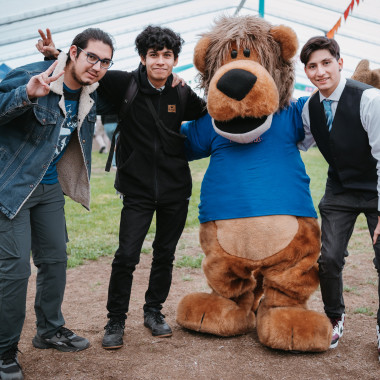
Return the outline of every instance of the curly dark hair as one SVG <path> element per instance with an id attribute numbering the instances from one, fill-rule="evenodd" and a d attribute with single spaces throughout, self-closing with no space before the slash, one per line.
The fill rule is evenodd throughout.
<path id="1" fill-rule="evenodd" d="M 184 42 L 180 35 L 169 28 L 165 28 L 158 26 L 149 25 L 137 36 L 135 41 L 136 49 L 139 55 L 146 58 L 147 52 L 150 48 L 159 51 L 165 48 L 173 51 L 175 60 L 177 59 L 182 47 L 182 45 Z"/>

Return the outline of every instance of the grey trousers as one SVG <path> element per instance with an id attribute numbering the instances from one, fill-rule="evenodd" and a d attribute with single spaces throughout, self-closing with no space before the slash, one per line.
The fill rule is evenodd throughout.
<path id="1" fill-rule="evenodd" d="M 25 203 L 14 219 L 10 220 L 0 212 L 0 354 L 4 352 L 14 343 L 19 341 L 25 317 L 27 286 L 31 271 L 30 264 L 30 252 L 32 251 L 33 261 L 37 268 L 37 276 L 35 306 L 37 333 L 45 337 L 52 337 L 58 329 L 65 324 L 61 309 L 66 281 L 67 254 L 66 249 L 67 236 L 64 212 L 64 198 L 61 187 L 58 183 L 52 185 L 40 184 Z"/>
<path id="2" fill-rule="evenodd" d="M 321 255 L 319 259 L 319 272 L 321 291 L 326 315 L 330 318 L 339 318 L 345 311 L 345 306 L 343 296 L 343 284 L 342 273 L 345 263 L 345 258 L 348 254 L 347 247 L 352 234 L 357 217 L 361 213 L 365 214 L 370 234 L 371 240 L 378 221 L 377 211 L 378 203 L 378 198 L 375 196 L 369 199 L 368 194 L 360 192 L 348 192 L 337 194 L 333 194 L 331 187 L 327 184 L 325 193 L 319 205 L 321 218 L 322 242 Z M 373 247 L 375 255 L 374 264 L 379 276 L 380 272 L 380 238 Z M 378 323 L 380 321 L 380 310 L 378 307 L 377 316 Z M 379 298 L 380 300 L 380 287 L 378 287 Z"/>

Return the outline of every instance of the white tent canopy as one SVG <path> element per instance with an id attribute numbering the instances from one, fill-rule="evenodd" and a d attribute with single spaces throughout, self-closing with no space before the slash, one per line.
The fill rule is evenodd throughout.
<path id="1" fill-rule="evenodd" d="M 0 20 L 0 64 L 4 63 L 13 68 L 42 59 L 34 46 L 39 36 L 37 30 L 51 28 L 56 46 L 67 51 L 74 36 L 87 27 L 98 27 L 112 34 L 116 43 L 116 51 L 114 57 L 114 69 L 131 70 L 137 66 L 139 59 L 134 49 L 134 40 L 143 27 L 149 24 L 165 25 L 180 33 L 185 42 L 179 61 L 178 68 L 185 79 L 193 84 L 196 71 L 192 66 L 193 49 L 200 34 L 208 29 L 216 17 L 223 14 L 233 15 L 242 0 L 147 0 L 141 1 L 119 0 L 41 0 L 34 2 L 23 0 L 18 1 L 0 0 L 1 13 Z M 360 59 L 369 58 L 372 68 L 380 68 L 380 0 L 355 0 L 353 9 L 345 22 L 343 15 L 352 0 L 265 0 L 264 17 L 273 24 L 284 24 L 293 28 L 298 35 L 300 47 L 312 36 L 326 34 L 341 17 L 342 23 L 335 37 L 341 47 L 341 52 L 344 62 L 343 76 L 350 77 Z M 259 15 L 259 0 L 246 0 L 239 14 Z M 302 65 L 297 58 L 297 88 L 307 91 L 310 84 L 304 73 Z M 304 91 L 295 90 L 295 96 L 301 95 Z"/>

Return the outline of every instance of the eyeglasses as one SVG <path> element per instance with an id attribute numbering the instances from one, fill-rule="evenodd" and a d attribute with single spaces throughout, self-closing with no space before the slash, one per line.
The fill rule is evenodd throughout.
<path id="1" fill-rule="evenodd" d="M 76 47 L 86 54 L 86 58 L 87 62 L 93 65 L 100 61 L 100 66 L 105 69 L 109 69 L 113 64 L 113 61 L 109 59 L 101 59 L 96 55 L 92 53 L 89 53 L 84 50 L 78 46 Z"/>

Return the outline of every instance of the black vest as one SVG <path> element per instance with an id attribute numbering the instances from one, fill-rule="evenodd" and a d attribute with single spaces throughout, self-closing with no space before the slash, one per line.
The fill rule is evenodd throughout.
<path id="1" fill-rule="evenodd" d="M 311 97 L 309 103 L 310 127 L 312 134 L 319 149 L 329 165 L 328 177 L 333 187 L 333 192 L 340 192 L 346 190 L 356 190 L 377 192 L 377 172 L 376 168 L 377 160 L 372 156 L 367 133 L 364 129 L 360 119 L 360 104 L 363 91 L 370 88 L 370 86 L 354 80 L 348 79 L 339 101 L 334 118 L 331 131 L 328 131 L 324 109 L 318 92 Z"/>

